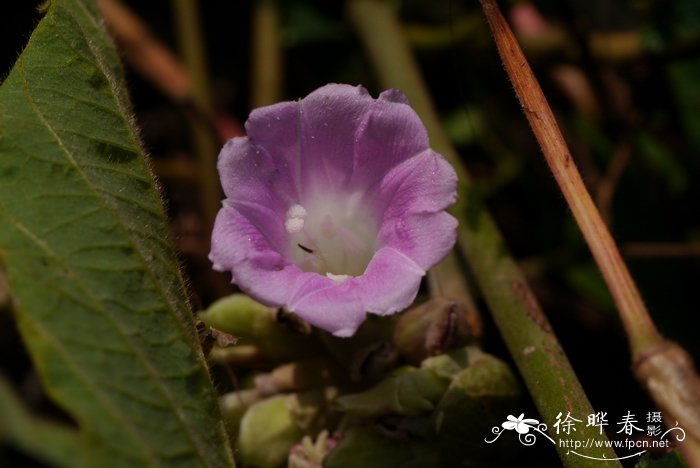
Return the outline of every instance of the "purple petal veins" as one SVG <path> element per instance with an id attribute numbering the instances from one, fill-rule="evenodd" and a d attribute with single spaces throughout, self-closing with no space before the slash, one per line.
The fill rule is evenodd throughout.
<path id="1" fill-rule="evenodd" d="M 253 110 L 246 124 L 247 137 L 230 139 L 219 155 L 218 167 L 226 198 L 215 222 L 210 257 L 216 270 L 231 271 L 234 283 L 255 299 L 272 306 L 284 306 L 307 321 L 338 336 L 351 336 L 369 313 L 387 315 L 408 307 L 415 299 L 423 274 L 449 252 L 455 242 L 457 221 L 444 210 L 456 200 L 456 174 L 441 155 L 430 150 L 426 130 L 400 90 L 387 90 L 374 100 L 363 87 L 333 84 L 324 86 L 299 101 L 285 102 Z"/>

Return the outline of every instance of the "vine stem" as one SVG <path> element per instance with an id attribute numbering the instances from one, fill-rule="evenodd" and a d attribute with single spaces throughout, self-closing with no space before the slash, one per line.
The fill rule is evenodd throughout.
<path id="1" fill-rule="evenodd" d="M 481 4 L 506 71 L 513 85 L 517 97 L 548 164 L 572 212 L 614 299 L 629 340 L 636 376 L 646 387 L 657 404 L 672 420 L 666 419 L 668 425 L 673 427 L 673 419 L 678 420 L 689 434 L 688 440 L 680 446 L 688 464 L 700 467 L 700 381 L 689 355 L 677 344 L 664 339 L 657 330 L 611 235 L 584 185 L 581 177 L 545 97 L 511 29 L 501 13 L 495 0 L 479 0 Z"/>
<path id="2" fill-rule="evenodd" d="M 492 315 L 541 415 L 550 427 L 560 412 L 582 418 L 594 412 L 549 323 L 517 264 L 510 256 L 504 241 L 493 220 L 484 208 L 464 166 L 441 125 L 417 65 L 391 5 L 385 2 L 370 0 L 351 0 L 348 4 L 348 14 L 378 74 L 383 86 L 399 88 L 404 92 L 428 129 L 432 147 L 446 157 L 455 169 L 459 177 L 458 200 L 451 211 L 460 221 L 458 229 L 458 244 L 490 309 Z M 564 465 L 568 467 L 597 466 L 592 461 L 568 455 L 566 448 L 557 446 L 557 450 Z M 570 435 L 575 440 L 597 439 L 605 441 L 605 437 L 589 427 L 581 427 Z M 599 455 L 611 459 L 617 458 L 612 448 L 600 449 Z M 610 461 L 611 466 L 620 466 L 618 462 Z"/>

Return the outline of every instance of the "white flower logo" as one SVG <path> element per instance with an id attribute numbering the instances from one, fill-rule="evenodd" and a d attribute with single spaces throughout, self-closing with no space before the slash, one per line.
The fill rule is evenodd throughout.
<path id="1" fill-rule="evenodd" d="M 492 427 L 491 431 L 495 436 L 492 440 L 484 439 L 485 443 L 492 443 L 496 441 L 503 432 L 514 430 L 518 433 L 518 439 L 523 445 L 530 446 L 534 444 L 538 436 L 530 432 L 531 430 L 538 433 L 548 439 L 551 443 L 556 444 L 554 440 L 545 433 L 547 429 L 547 425 L 538 421 L 539 420 L 524 417 L 524 412 L 517 417 L 510 415 L 507 416 L 507 420 L 502 423 L 501 427 L 497 426 Z"/>
<path id="2" fill-rule="evenodd" d="M 502 425 L 503 429 L 508 430 L 516 430 L 520 434 L 527 434 L 531 428 L 536 428 L 539 423 L 538 420 L 529 418 L 525 419 L 524 416 L 524 412 L 516 418 L 512 415 L 507 415 L 507 421 L 503 422 Z"/>

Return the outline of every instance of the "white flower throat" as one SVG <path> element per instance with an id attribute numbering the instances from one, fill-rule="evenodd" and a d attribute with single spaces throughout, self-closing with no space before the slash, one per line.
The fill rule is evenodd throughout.
<path id="1" fill-rule="evenodd" d="M 369 209 L 361 205 L 362 193 L 348 196 L 342 196 L 323 194 L 306 201 L 303 206 L 299 204 L 292 205 L 287 212 L 285 222 L 285 230 L 289 233 L 291 257 L 302 270 L 322 274 L 340 283 L 351 277 L 363 274 L 376 250 L 377 223 Z"/>

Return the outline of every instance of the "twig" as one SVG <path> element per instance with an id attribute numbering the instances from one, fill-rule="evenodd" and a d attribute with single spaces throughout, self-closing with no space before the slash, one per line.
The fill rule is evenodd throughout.
<path id="1" fill-rule="evenodd" d="M 613 154 L 604 176 L 597 185 L 596 196 L 597 205 L 600 210 L 602 218 L 607 225 L 611 227 L 612 219 L 612 207 L 615 191 L 622 176 L 631 159 L 632 149 L 629 142 L 623 141 L 616 149 Z"/>
<path id="2" fill-rule="evenodd" d="M 194 101 L 192 81 L 180 60 L 165 44 L 156 37 L 142 19 L 120 0 L 97 0 L 106 24 L 118 43 L 125 59 L 136 71 L 140 73 L 156 88 L 176 103 L 184 106 L 186 110 L 196 114 L 196 118 L 204 120 L 212 129 L 216 128 L 222 143 L 230 137 L 244 134 L 242 126 L 231 117 L 211 113 L 209 108 L 202 108 Z"/>
<path id="3" fill-rule="evenodd" d="M 517 96 L 549 166 L 610 289 L 629 339 L 636 376 L 647 388 L 658 405 L 673 419 L 679 421 L 688 434 L 688 439 L 680 446 L 687 461 L 691 466 L 700 466 L 700 380 L 687 353 L 676 344 L 664 340 L 658 332 L 652 320 L 609 232 L 585 187 L 546 99 L 513 34 L 494 0 L 480 0 L 505 68 L 512 83 Z"/>
<path id="4" fill-rule="evenodd" d="M 155 37 L 139 17 L 119 0 L 98 0 L 98 4 L 104 17 L 106 24 L 119 43 L 122 51 L 134 68 L 138 70 L 159 89 L 176 102 L 183 102 L 191 99 L 191 92 L 192 86 L 190 78 L 180 64 L 178 58 L 161 42 Z"/>
<path id="5" fill-rule="evenodd" d="M 663 243 L 659 242 L 655 243 L 629 242 L 621 245 L 621 250 L 626 257 L 650 258 L 667 257 L 675 257 L 680 258 L 700 256 L 700 243 Z"/>
<path id="6" fill-rule="evenodd" d="M 507 345 L 544 420 L 554 422 L 559 412 L 586 415 L 594 412 L 549 324 L 522 273 L 509 255 L 504 242 L 493 220 L 480 203 L 466 170 L 442 128 L 419 71 L 391 6 L 383 2 L 367 0 L 357 0 L 349 2 L 349 15 L 366 48 L 383 85 L 403 89 L 428 129 L 432 147 L 445 156 L 456 169 L 460 181 L 458 201 L 452 212 L 461 220 L 458 230 L 458 242 L 470 266 Z M 582 458 L 567 456 L 565 448 L 557 448 L 563 462 L 568 466 L 590 466 L 589 462 Z M 582 440 L 588 437 L 603 439 L 598 433 L 586 428 L 572 436 Z M 614 452 L 609 448 L 600 453 L 610 459 L 615 458 Z"/>

